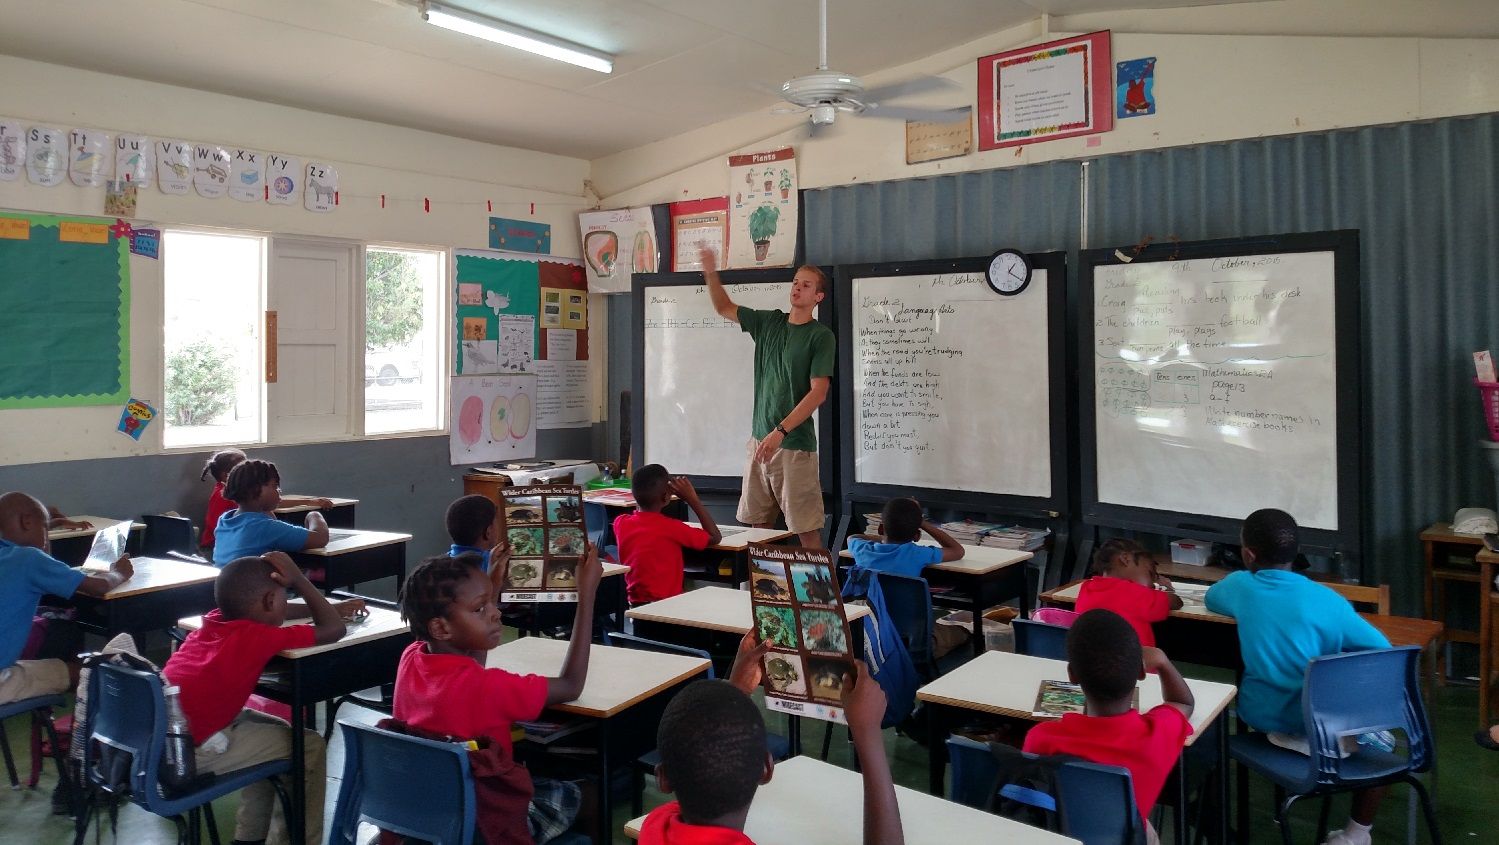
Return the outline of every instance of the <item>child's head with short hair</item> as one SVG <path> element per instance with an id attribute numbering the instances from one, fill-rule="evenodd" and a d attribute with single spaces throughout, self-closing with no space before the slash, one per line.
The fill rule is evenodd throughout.
<path id="1" fill-rule="evenodd" d="M 661 464 L 649 464 L 635 471 L 631 479 L 631 491 L 639 510 L 655 512 L 660 511 L 670 500 L 669 480 L 671 476 Z"/>
<path id="2" fill-rule="evenodd" d="M 242 510 L 265 511 L 273 509 L 280 500 L 279 492 L 280 476 L 274 463 L 258 460 L 245 460 L 230 470 L 225 483 L 225 497 L 237 504 Z"/>
<path id="3" fill-rule="evenodd" d="M 486 541 L 497 541 L 497 536 L 492 536 L 488 532 L 497 526 L 498 506 L 486 496 L 474 494 L 461 497 L 452 502 L 446 511 L 445 520 L 446 529 L 454 544 L 477 547 Z"/>
<path id="4" fill-rule="evenodd" d="M 724 680 L 702 680 L 691 683 L 669 702 L 661 718 L 658 731 L 658 749 L 661 761 L 656 772 L 662 791 L 674 792 L 680 804 L 682 819 L 690 824 L 713 825 L 748 808 L 759 785 L 768 781 L 774 764 L 768 752 L 765 726 L 759 707 L 740 690 Z"/>
<path id="5" fill-rule="evenodd" d="M 920 537 L 920 527 L 923 521 L 922 508 L 916 499 L 909 497 L 897 497 L 887 501 L 882 510 L 882 528 L 886 541 L 892 543 L 916 542 Z"/>
<path id="6" fill-rule="evenodd" d="M 1133 540 L 1121 538 L 1114 538 L 1103 542 L 1094 554 L 1092 568 L 1095 575 L 1119 578 L 1146 585 L 1153 584 L 1153 567 L 1148 551 L 1139 543 Z"/>
<path id="7" fill-rule="evenodd" d="M 0 538 L 19 546 L 48 550 L 50 546 L 48 529 L 49 517 L 47 508 L 41 501 L 30 495 L 19 491 L 12 491 L 0 495 Z"/>
<path id="8" fill-rule="evenodd" d="M 1289 568 L 1296 560 L 1299 547 L 1298 527 L 1293 517 L 1284 511 L 1268 508 L 1255 511 L 1244 520 L 1241 530 L 1241 543 L 1245 562 L 1251 571 L 1274 568 Z"/>
<path id="9" fill-rule="evenodd" d="M 287 609 L 286 589 L 271 577 L 275 567 L 262 556 L 247 556 L 235 559 L 221 569 L 215 581 L 214 590 L 216 603 L 224 620 L 245 619 L 278 626 L 285 621 Z"/>
<path id="10" fill-rule="evenodd" d="M 224 483 L 228 475 L 233 468 L 248 459 L 246 455 L 241 449 L 225 449 L 214 453 L 206 462 L 200 475 L 200 480 L 206 480 L 211 476 L 217 483 Z"/>
<path id="11" fill-rule="evenodd" d="M 1069 677 L 1081 686 L 1089 700 L 1101 706 L 1129 704 L 1133 697 L 1136 683 L 1144 677 L 1143 657 L 1140 641 L 1132 626 L 1121 615 L 1105 609 L 1094 609 L 1081 614 L 1069 629 L 1066 641 Z"/>
<path id="12" fill-rule="evenodd" d="M 407 577 L 401 593 L 400 607 L 402 617 L 416 638 L 426 643 L 431 650 L 472 653 L 498 647 L 502 632 L 500 616 L 493 585 L 483 571 L 481 557 L 473 552 L 456 556 L 436 556 L 427 558 Z"/>

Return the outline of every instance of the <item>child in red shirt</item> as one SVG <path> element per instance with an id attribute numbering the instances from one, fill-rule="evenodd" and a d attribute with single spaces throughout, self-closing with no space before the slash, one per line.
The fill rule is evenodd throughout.
<path id="1" fill-rule="evenodd" d="M 702 550 L 720 541 L 721 535 L 717 524 L 686 477 L 670 477 L 663 465 L 651 464 L 637 470 L 632 478 L 632 492 L 637 504 L 637 511 L 616 517 L 613 525 L 622 563 L 631 567 L 626 574 L 627 598 L 632 606 L 672 597 L 683 592 L 683 548 Z M 674 494 L 684 501 L 697 516 L 702 528 L 696 528 L 662 513 Z"/>
<path id="2" fill-rule="evenodd" d="M 557 677 L 519 675 L 497 668 L 485 668 L 487 653 L 500 644 L 502 632 L 496 585 L 507 565 L 511 548 L 503 543 L 493 550 L 488 576 L 482 568 L 479 555 L 472 553 L 428 558 L 405 580 L 400 609 L 417 640 L 405 649 L 400 659 L 394 694 L 393 718 L 429 732 L 464 739 L 487 737 L 508 756 L 512 751 L 511 731 L 516 721 L 537 719 L 546 706 L 576 700 L 585 683 L 590 649 L 595 595 L 602 571 L 595 547 L 589 546 L 579 567 L 577 609 L 562 673 Z M 532 777 L 533 790 L 526 819 L 532 839 L 540 845 L 565 832 L 578 817 L 582 790 L 574 783 Z M 487 826 L 480 806 L 479 828 Z"/>
<path id="3" fill-rule="evenodd" d="M 331 605 L 284 552 L 271 552 L 261 557 L 240 557 L 221 568 L 214 585 L 218 609 L 204 615 L 201 628 L 190 634 L 161 670 L 167 681 L 180 689 L 179 698 L 196 747 L 195 762 L 199 774 L 227 772 L 290 756 L 291 726 L 279 719 L 243 708 L 267 662 L 279 651 L 335 642 L 346 633 L 340 613 L 351 613 L 362 607 L 360 600 Z M 236 820 L 235 841 L 283 843 L 289 840 L 270 781 L 260 781 L 243 789 Z M 308 843 L 322 842 L 325 777 L 323 740 L 314 729 L 305 731 L 306 804 L 305 830 Z M 310 611 L 313 624 L 282 627 L 290 612 L 302 615 Z M 307 604 L 291 610 L 286 599 L 286 588 L 295 589 Z"/>
<path id="4" fill-rule="evenodd" d="M 653 810 L 643 822 L 639 842 L 646 845 L 754 845 L 743 831 L 757 787 L 770 781 L 775 765 L 766 745 L 766 734 L 761 711 L 748 694 L 760 684 L 768 645 L 755 645 L 753 632 L 743 637 L 728 681 L 703 680 L 688 685 L 664 710 L 658 730 L 658 747 L 661 758 L 656 774 L 660 791 L 676 794 L 677 799 Z M 880 726 L 886 706 L 885 695 L 862 661 L 856 661 L 853 675 L 843 678 L 843 705 L 862 772 L 864 787 L 863 842 L 867 845 L 902 845 L 903 831 Z"/>
<path id="5" fill-rule="evenodd" d="M 1070 754 L 1095 763 L 1125 767 L 1131 774 L 1137 806 L 1148 827 L 1148 817 L 1192 729 L 1188 720 L 1194 708 L 1194 696 L 1177 670 L 1159 649 L 1141 646 L 1128 621 L 1109 610 L 1096 609 L 1080 615 L 1067 633 L 1068 678 L 1081 686 L 1086 698 L 1086 712 L 1065 714 L 1059 721 L 1038 724 L 1028 732 L 1022 750 L 1039 755 Z M 1164 703 L 1141 715 L 1133 706 L 1136 684 L 1149 670 L 1159 675 Z"/>
<path id="6" fill-rule="evenodd" d="M 1170 612 L 1183 606 L 1182 599 L 1175 594 L 1169 580 L 1157 575 L 1150 554 L 1135 541 L 1124 539 L 1111 539 L 1101 545 L 1094 557 L 1093 576 L 1082 583 L 1075 610 L 1080 614 L 1098 608 L 1114 611 L 1130 623 L 1143 647 L 1154 648 L 1155 641 L 1152 623 L 1166 619 Z"/>

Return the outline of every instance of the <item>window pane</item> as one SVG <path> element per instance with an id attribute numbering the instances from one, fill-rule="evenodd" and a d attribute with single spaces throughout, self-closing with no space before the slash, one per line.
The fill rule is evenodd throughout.
<path id="1" fill-rule="evenodd" d="M 166 388 L 164 446 L 177 448 L 263 441 L 262 349 L 261 334 L 265 241 L 262 237 L 169 231 L 164 234 Z"/>
<path id="2" fill-rule="evenodd" d="M 370 247 L 366 251 L 365 432 L 371 434 L 438 429 L 442 423 L 440 403 L 443 371 L 440 362 L 441 311 L 439 306 L 444 262 L 443 252 Z"/>

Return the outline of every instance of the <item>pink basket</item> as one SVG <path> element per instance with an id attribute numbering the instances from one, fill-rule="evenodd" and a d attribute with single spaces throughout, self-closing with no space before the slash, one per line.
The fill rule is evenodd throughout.
<path id="1" fill-rule="evenodd" d="M 1474 383 L 1479 388 L 1481 400 L 1490 437 L 1494 441 L 1499 441 L 1499 382 L 1485 382 L 1475 379 Z"/>

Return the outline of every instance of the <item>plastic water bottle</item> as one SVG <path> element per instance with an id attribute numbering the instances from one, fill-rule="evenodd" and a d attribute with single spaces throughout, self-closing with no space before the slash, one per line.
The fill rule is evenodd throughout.
<path id="1" fill-rule="evenodd" d="M 166 686 L 163 691 L 166 710 L 166 737 L 164 755 L 159 776 L 164 786 L 174 790 L 184 790 L 196 779 L 194 745 L 189 725 L 180 704 L 180 688 L 176 686 Z"/>

